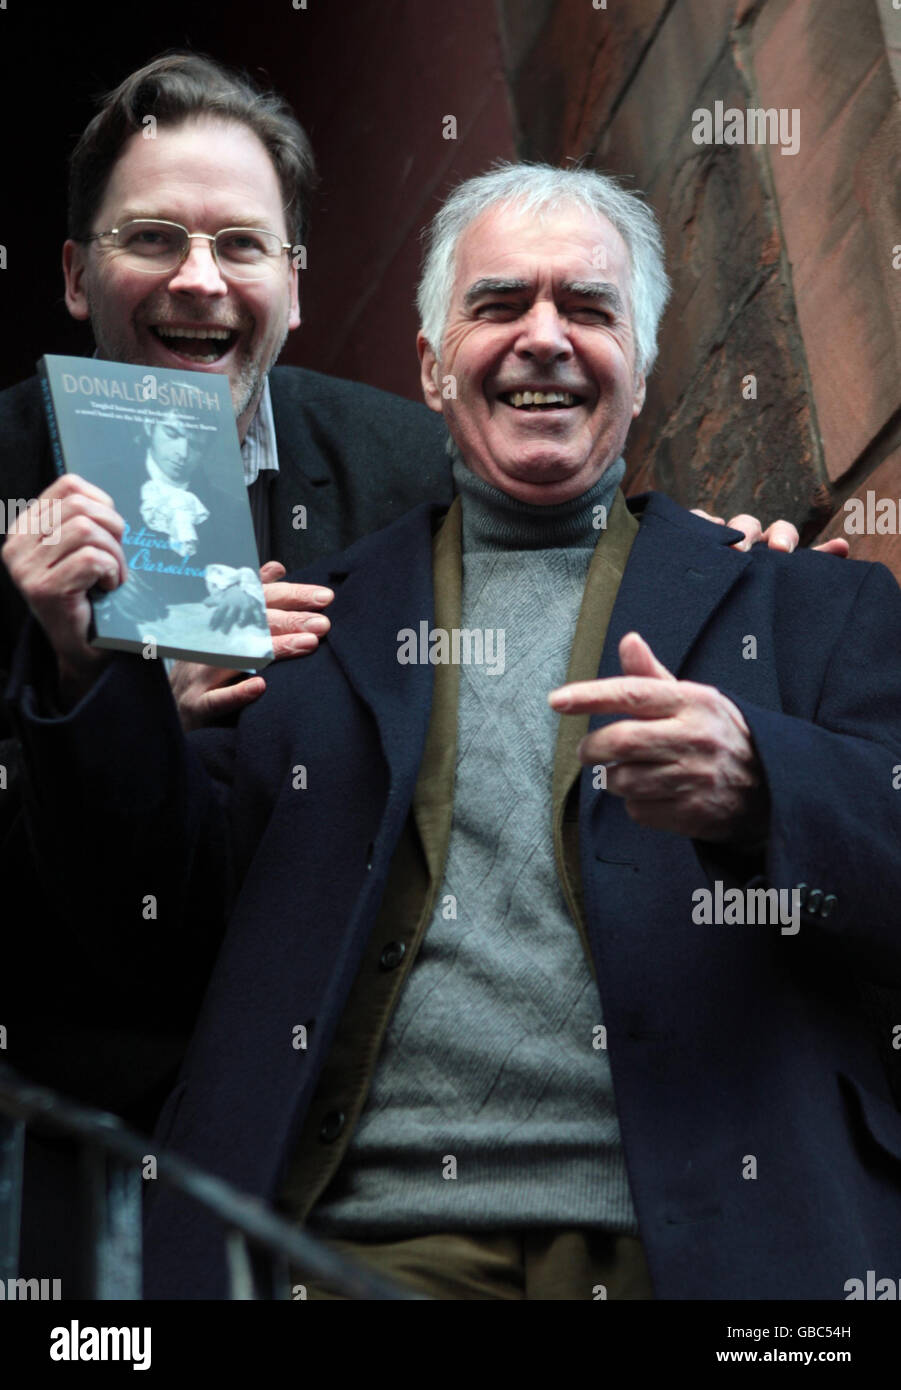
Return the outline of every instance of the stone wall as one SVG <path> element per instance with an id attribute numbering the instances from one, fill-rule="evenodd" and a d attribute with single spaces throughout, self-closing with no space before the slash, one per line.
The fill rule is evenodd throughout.
<path id="1" fill-rule="evenodd" d="M 887 0 L 606 0 L 501 0 L 502 25 L 520 155 L 555 162 L 582 157 L 646 193 L 662 222 L 674 287 L 644 412 L 633 428 L 627 451 L 630 491 L 659 487 L 690 506 L 699 503 L 723 516 L 742 509 L 794 519 L 804 536 L 845 534 L 844 500 L 874 491 L 901 509 L 901 13 Z M 715 113 L 722 102 L 722 139 L 742 132 L 728 109 L 784 111 L 778 143 L 697 143 L 705 133 L 696 111 Z M 854 556 L 884 560 L 901 576 L 901 536 L 887 533 L 848 537 Z"/>

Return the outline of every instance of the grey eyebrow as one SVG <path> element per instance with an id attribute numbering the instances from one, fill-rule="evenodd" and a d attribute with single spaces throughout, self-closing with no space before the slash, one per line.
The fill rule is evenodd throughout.
<path id="1" fill-rule="evenodd" d="M 600 303 L 608 304 L 614 312 L 620 315 L 625 315 L 625 306 L 617 286 L 610 282 L 592 281 L 567 281 L 560 286 L 563 292 Z M 530 287 L 528 281 L 520 279 L 498 278 L 487 277 L 478 280 L 471 285 L 464 295 L 464 306 L 468 308 L 485 295 L 494 294 L 502 295 L 526 292 Z"/>
<path id="2" fill-rule="evenodd" d="M 528 289 L 528 282 L 522 279 L 494 278 L 489 277 L 480 279 L 473 283 L 466 291 L 464 297 L 464 306 L 469 307 L 477 300 L 488 294 L 506 294 L 524 291 Z"/>
<path id="3" fill-rule="evenodd" d="M 616 286 L 610 282 L 594 281 L 568 281 L 563 284 L 562 288 L 565 292 L 584 298 L 606 303 L 618 314 L 624 314 L 625 310 L 622 297 Z"/>

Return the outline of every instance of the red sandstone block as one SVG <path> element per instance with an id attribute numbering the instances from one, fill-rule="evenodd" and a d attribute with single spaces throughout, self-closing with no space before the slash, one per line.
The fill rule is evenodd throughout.
<path id="1" fill-rule="evenodd" d="M 798 319 L 804 339 L 829 478 L 837 480 L 849 470 L 898 408 L 901 305 L 901 272 L 892 267 L 892 246 L 900 241 L 894 205 L 901 172 L 901 109 L 885 56 L 883 34 L 874 8 L 837 0 L 812 5 L 810 0 L 793 0 L 762 42 L 751 44 L 761 106 L 796 106 L 801 112 L 801 151 L 789 159 L 773 152 L 771 164 L 787 251 L 792 267 Z"/>
<path id="2" fill-rule="evenodd" d="M 816 539 L 816 543 L 839 536 L 848 540 L 851 558 L 881 562 L 889 567 L 901 583 L 901 477 L 901 448 L 895 448 L 864 480 L 852 496 L 861 502 L 861 508 L 839 508 L 829 524 Z M 854 527 L 855 513 L 862 513 L 866 524 L 868 511 L 871 519 L 875 517 L 876 523 L 884 528 L 892 524 L 892 510 L 895 529 L 878 532 L 874 528 L 870 534 L 857 534 Z M 880 500 L 892 501 L 893 508 L 877 508 Z M 874 494 L 868 506 L 868 493 Z"/>

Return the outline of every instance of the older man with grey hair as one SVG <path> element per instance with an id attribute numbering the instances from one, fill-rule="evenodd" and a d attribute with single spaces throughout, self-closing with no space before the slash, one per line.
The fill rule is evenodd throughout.
<path id="1" fill-rule="evenodd" d="M 895 884 L 901 805 L 891 785 L 901 706 L 901 594 L 884 567 L 730 546 L 737 536 L 652 493 L 625 502 L 623 445 L 642 404 L 668 287 L 653 213 L 613 180 L 588 170 L 505 165 L 460 187 L 434 220 L 420 292 L 422 381 L 426 402 L 449 426 L 458 495 L 449 509 L 423 507 L 302 576 L 335 588 L 331 634 L 305 662 L 280 664 L 235 727 L 183 735 L 164 674 L 132 655 L 97 656 L 49 580 L 28 594 L 36 620 L 18 654 L 13 707 L 35 789 L 31 829 L 63 891 L 91 855 L 82 832 L 115 804 L 105 835 L 109 873 L 91 889 L 121 921 L 153 882 L 161 930 L 118 951 L 204 961 L 221 941 L 201 1021 L 156 1138 L 278 1205 L 312 1230 L 415 1289 L 444 1299 L 843 1298 L 856 1272 L 888 1265 L 901 1233 L 901 1127 L 857 994 L 857 981 L 901 982 Z M 223 1296 L 226 1276 L 217 1231 L 176 1193 L 159 1192 L 148 1215 L 148 1293 L 154 1297 Z M 74 765 L 95 769 L 89 790 L 58 773 Z"/>

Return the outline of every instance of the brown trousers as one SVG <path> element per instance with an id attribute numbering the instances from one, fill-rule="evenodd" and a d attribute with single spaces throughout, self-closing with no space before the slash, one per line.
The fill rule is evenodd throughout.
<path id="1" fill-rule="evenodd" d="M 540 1230 L 491 1234 L 450 1233 L 417 1237 L 383 1243 L 330 1240 L 331 1247 L 370 1267 L 404 1287 L 436 1299 L 453 1300 L 527 1299 L 546 1300 L 652 1299 L 654 1295 L 642 1246 L 635 1237 L 580 1230 Z M 342 1297 L 307 1283 L 307 1298 L 324 1300 Z"/>

